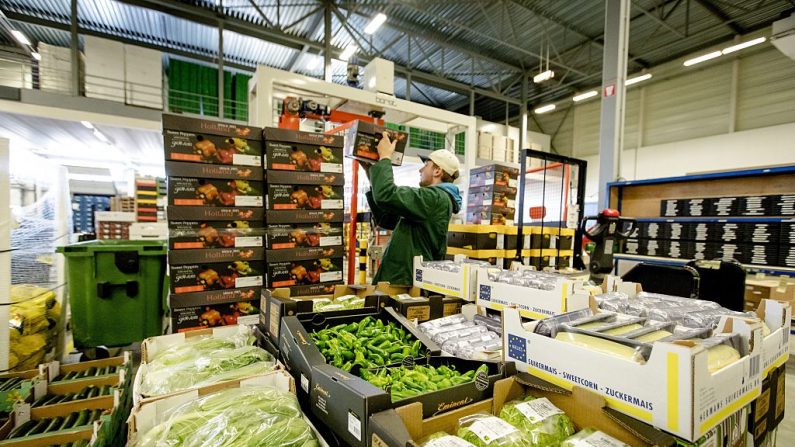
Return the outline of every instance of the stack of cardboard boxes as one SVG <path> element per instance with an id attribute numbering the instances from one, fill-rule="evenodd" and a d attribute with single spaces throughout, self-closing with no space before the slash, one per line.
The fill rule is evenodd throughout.
<path id="1" fill-rule="evenodd" d="M 494 164 L 470 170 L 470 174 L 466 218 L 466 222 L 474 224 L 501 225 L 514 221 L 515 213 L 515 203 L 517 191 L 519 170 L 516 168 Z"/>
<path id="2" fill-rule="evenodd" d="M 163 115 L 163 127 L 168 187 L 168 208 L 171 329 L 175 332 L 238 323 L 254 324 L 258 318 L 258 303 L 265 276 L 262 220 L 264 191 L 260 129 L 252 127 L 170 115 Z"/>
<path id="3" fill-rule="evenodd" d="M 265 242 L 267 269 L 266 288 L 289 287 L 292 294 L 297 296 L 332 294 L 335 286 L 343 282 L 343 231 L 344 209 L 343 137 L 267 127 L 263 132 L 266 156 L 263 167 L 266 173 L 265 208 L 267 227 Z"/>
<path id="4" fill-rule="evenodd" d="M 515 140 L 509 137 L 486 132 L 478 132 L 478 148 L 477 157 L 486 160 L 493 160 L 499 162 L 517 162 L 518 156 L 516 148 Z"/>

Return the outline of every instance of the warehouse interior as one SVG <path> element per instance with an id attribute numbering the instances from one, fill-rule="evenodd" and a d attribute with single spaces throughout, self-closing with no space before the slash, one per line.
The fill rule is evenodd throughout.
<path id="1" fill-rule="evenodd" d="M 210 435 L 198 429 L 175 445 L 230 445 L 247 438 L 253 445 L 437 447 L 490 445 L 476 428 L 488 426 L 495 441 L 517 421 L 502 416 L 519 391 L 545 399 L 536 420 L 541 409 L 569 417 L 574 439 L 528 440 L 526 445 L 786 446 L 795 443 L 795 385 L 790 353 L 795 280 L 795 1 L 789 0 L 3 0 L 0 4 L 0 314 L 10 322 L 0 327 L 0 446 L 165 445 L 157 424 L 162 412 L 223 388 L 274 387 L 293 394 L 295 414 L 286 422 L 308 427 L 293 439 L 263 440 L 261 430 L 219 421 L 231 431 Z M 400 227 L 383 224 L 379 185 L 427 193 L 420 172 L 430 164 L 445 173 L 438 150 L 455 162 L 453 203 L 443 242 L 424 226 L 416 240 L 399 241 Z M 176 370 L 157 370 L 157 352 L 226 365 L 225 356 L 251 359 L 251 374 L 219 375 L 175 385 Z M 471 390 L 447 390 L 460 399 L 446 407 L 437 384 L 404 402 L 401 378 L 377 371 L 416 371 L 441 382 L 469 370 Z M 325 346 L 359 320 L 381 325 L 353 329 L 352 335 L 389 330 L 389 344 L 335 358 Z M 468 336 L 490 334 L 476 350 L 446 350 L 437 331 L 449 322 Z M 427 220 L 416 215 L 424 204 L 417 198 L 403 208 L 386 208 L 405 228 Z M 619 345 L 631 361 L 610 362 L 579 337 Z M 403 282 L 380 269 L 393 261 L 398 244 L 408 248 Z M 191 345 L 204 337 L 252 350 L 205 353 Z M 368 356 L 412 338 L 401 354 L 378 364 Z M 731 349 L 731 368 L 712 370 L 716 346 Z M 379 142 L 383 130 L 396 145 L 385 157 Z M 593 433 L 609 437 L 603 444 L 576 444 Z M 591 394 L 601 399 L 600 416 L 590 416 Z M 484 365 L 486 390 L 480 390 L 475 361 Z M 429 259 L 424 245 L 435 242 L 443 255 Z M 74 402 L 47 400 L 74 392 Z M 652 332 L 668 340 L 639 342 Z M 86 426 L 65 425 L 71 414 Z M 433 426 L 446 437 L 427 439 Z M 454 372 L 436 377 L 440 364 Z M 311 354 L 298 341 L 308 336 Z"/>

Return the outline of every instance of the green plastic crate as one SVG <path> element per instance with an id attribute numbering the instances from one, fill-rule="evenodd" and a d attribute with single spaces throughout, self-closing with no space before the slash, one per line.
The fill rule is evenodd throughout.
<path id="1" fill-rule="evenodd" d="M 71 322 L 74 344 L 77 349 L 101 346 L 125 346 L 152 336 L 161 335 L 166 291 L 168 287 L 166 276 L 166 244 L 161 241 L 107 241 L 103 240 L 79 243 L 58 248 L 57 252 L 65 255 L 68 288 L 71 311 Z"/>

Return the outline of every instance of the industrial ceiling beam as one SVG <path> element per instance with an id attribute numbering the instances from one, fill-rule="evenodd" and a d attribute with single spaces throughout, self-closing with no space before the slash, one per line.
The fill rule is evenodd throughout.
<path id="1" fill-rule="evenodd" d="M 640 11 L 645 15 L 669 31 L 681 38 L 686 37 L 685 34 L 675 28 L 662 19 L 658 17 L 651 12 L 647 10 L 641 5 L 639 4 L 637 0 L 634 0 L 631 2 L 634 7 Z"/>
<path id="2" fill-rule="evenodd" d="M 747 33 L 742 27 L 737 24 L 733 22 L 727 22 L 730 18 L 727 14 L 716 5 L 708 0 L 694 0 L 712 15 L 718 19 L 726 25 L 733 33 L 741 35 Z"/>

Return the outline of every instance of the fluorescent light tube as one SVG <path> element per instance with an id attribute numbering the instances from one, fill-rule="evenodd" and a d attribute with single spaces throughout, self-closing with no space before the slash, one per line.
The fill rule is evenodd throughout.
<path id="1" fill-rule="evenodd" d="M 598 92 L 596 90 L 593 90 L 574 96 L 572 101 L 577 102 L 597 96 Z"/>
<path id="2" fill-rule="evenodd" d="M 556 109 L 556 105 L 554 104 L 550 104 L 534 109 L 534 113 L 539 114 L 547 113 Z"/>
<path id="3" fill-rule="evenodd" d="M 682 64 L 685 66 L 690 66 L 709 60 L 719 57 L 722 55 L 721 51 L 715 51 L 692 59 L 687 60 Z"/>
<path id="4" fill-rule="evenodd" d="M 21 31 L 15 30 L 11 30 L 11 33 L 14 38 L 20 43 L 24 45 L 32 46 L 31 42 Z"/>
<path id="5" fill-rule="evenodd" d="M 91 122 L 87 121 L 83 120 L 85 121 L 81 121 L 81 124 L 85 127 L 93 130 L 94 128 L 93 124 Z"/>
<path id="6" fill-rule="evenodd" d="M 379 13 L 375 16 L 374 16 L 367 26 L 365 27 L 364 32 L 369 35 L 374 34 L 383 24 L 387 20 L 387 16 L 383 13 Z"/>
<path id="7" fill-rule="evenodd" d="M 94 136 L 102 142 L 110 145 L 111 143 L 109 139 L 102 132 L 95 128 L 94 127 L 93 132 Z"/>
<path id="8" fill-rule="evenodd" d="M 348 61 L 353 54 L 355 54 L 358 49 L 356 45 L 350 44 L 352 45 L 350 45 L 344 49 L 339 58 L 343 61 Z"/>
<path id="9" fill-rule="evenodd" d="M 554 78 L 554 71 L 550 70 L 547 70 L 534 76 L 533 81 L 535 83 L 540 83 L 548 80 Z"/>
<path id="10" fill-rule="evenodd" d="M 628 79 L 625 81 L 625 85 L 631 85 L 650 79 L 652 76 L 652 74 L 648 73 L 632 78 Z"/>
<path id="11" fill-rule="evenodd" d="M 738 51 L 745 48 L 760 44 L 766 41 L 766 37 L 762 37 L 728 47 L 722 50 L 721 54 L 727 54 Z"/>

